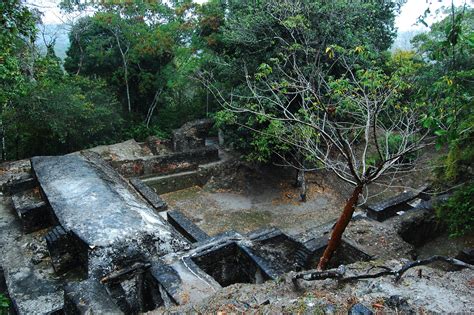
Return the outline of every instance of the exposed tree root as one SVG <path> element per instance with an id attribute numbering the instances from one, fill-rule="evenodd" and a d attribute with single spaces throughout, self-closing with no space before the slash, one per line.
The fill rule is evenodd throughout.
<path id="1" fill-rule="evenodd" d="M 395 276 L 395 281 L 399 281 L 405 272 L 414 267 L 430 264 L 434 262 L 441 261 L 457 267 L 464 268 L 473 269 L 474 267 L 457 259 L 443 256 L 433 256 L 426 259 L 413 261 L 405 264 L 403 267 L 397 270 L 393 270 L 384 266 L 371 267 L 368 272 L 373 269 L 377 268 L 384 269 L 383 271 L 376 273 L 369 273 L 348 277 L 344 277 L 345 271 L 345 267 L 341 266 L 335 270 L 305 272 L 297 273 L 293 278 L 293 282 L 297 287 L 297 280 L 300 279 L 308 281 L 331 279 L 336 279 L 340 282 L 350 282 L 364 279 L 368 279 L 391 275 L 391 276 Z"/>

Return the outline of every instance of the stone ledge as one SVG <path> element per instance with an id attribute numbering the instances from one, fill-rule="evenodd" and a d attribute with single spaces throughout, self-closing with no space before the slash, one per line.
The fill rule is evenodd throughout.
<path id="1" fill-rule="evenodd" d="M 13 194 L 12 199 L 13 206 L 22 223 L 22 226 L 25 233 L 31 233 L 41 229 L 46 228 L 54 224 L 54 218 L 46 202 L 42 200 L 38 188 L 35 188 Z"/>
<path id="2" fill-rule="evenodd" d="M 182 213 L 176 209 L 171 211 L 167 212 L 167 219 L 170 224 L 180 233 L 189 240 L 194 243 L 204 241 L 210 237 L 196 225 Z"/>
<path id="3" fill-rule="evenodd" d="M 118 172 L 127 177 L 134 177 L 156 175 L 161 175 L 172 174 L 185 171 L 196 170 L 200 164 L 205 164 L 219 160 L 219 152 L 218 148 L 214 146 L 204 147 L 183 152 L 179 152 L 163 155 L 135 159 L 115 161 L 110 161 L 111 164 Z"/>
<path id="4" fill-rule="evenodd" d="M 144 198 L 159 212 L 167 210 L 168 206 L 164 200 L 151 188 L 148 186 L 141 180 L 137 178 L 131 178 L 130 181 L 131 185 L 138 191 L 143 198 Z"/>

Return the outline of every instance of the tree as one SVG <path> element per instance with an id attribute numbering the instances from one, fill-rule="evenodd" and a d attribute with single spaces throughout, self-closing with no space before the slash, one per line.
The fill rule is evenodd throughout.
<path id="1" fill-rule="evenodd" d="M 214 57 L 203 66 L 203 72 L 213 73 L 213 82 L 224 93 L 238 93 L 242 95 L 248 92 L 245 74 L 253 76 L 262 64 L 268 64 L 269 60 L 287 55 L 289 49 L 305 48 L 317 52 L 331 45 L 348 48 L 359 46 L 367 47 L 374 51 L 382 51 L 390 46 L 395 32 L 393 22 L 398 5 L 396 1 L 371 2 L 323 1 L 311 1 L 307 0 L 295 1 L 280 0 L 276 1 L 211 1 L 205 5 L 199 21 L 200 33 L 208 45 L 203 45 Z M 238 127 L 232 130 L 227 129 L 227 143 L 231 143 L 251 160 L 266 161 L 273 159 L 271 146 L 276 145 L 276 141 L 268 141 L 263 134 L 244 128 Z M 252 128 L 259 130 L 265 127 L 256 122 Z M 333 66 L 331 74 L 337 75 L 339 69 Z M 322 55 L 321 65 L 326 64 L 327 56 Z M 267 148 L 261 144 L 269 144 Z M 246 72 L 242 71 L 245 66 Z"/>
<path id="2" fill-rule="evenodd" d="M 417 97 L 419 101 L 430 104 L 425 117 L 425 124 L 433 129 L 438 138 L 438 147 L 447 144 L 450 150 L 445 165 L 442 180 L 451 183 L 458 183 L 466 180 L 469 174 L 469 166 L 474 158 L 474 153 L 469 149 L 473 143 L 474 133 L 472 126 L 474 122 L 474 110 L 472 104 L 474 93 L 472 81 L 474 77 L 474 9 L 465 7 L 453 8 L 448 11 L 448 16 L 439 22 L 432 24 L 430 32 L 416 36 L 412 41 L 418 54 L 424 58 L 425 62 L 417 74 L 417 83 L 419 90 Z"/>
<path id="3" fill-rule="evenodd" d="M 23 66 L 23 57 L 28 57 L 29 52 L 27 45 L 35 35 L 35 23 L 36 19 L 33 13 L 18 0 L 7 0 L 0 2 L 0 116 L 3 116 L 4 111 L 11 106 L 13 98 L 24 93 L 29 80 L 28 75 Z M 5 124 L 3 118 L 1 118 L 0 125 L 2 160 L 6 159 L 6 141 Z"/>
<path id="4" fill-rule="evenodd" d="M 65 69 L 71 74 L 78 74 L 89 77 L 99 77 L 105 80 L 111 89 L 115 91 L 130 119 L 140 127 L 135 129 L 154 129 L 157 125 L 163 130 L 171 130 L 187 120 L 205 115 L 202 93 L 203 88 L 190 78 L 200 66 L 202 59 L 197 53 L 194 44 L 195 29 L 194 12 L 196 5 L 189 1 L 172 1 L 165 4 L 151 3 L 142 3 L 109 5 L 93 4 L 98 10 L 94 16 L 81 19 L 72 29 L 70 34 L 71 44 L 65 64 Z"/>
<path id="5" fill-rule="evenodd" d="M 396 176 L 399 171 L 408 168 L 411 162 L 406 156 L 426 145 L 424 141 L 427 134 L 419 124 L 420 108 L 407 103 L 403 96 L 411 87 L 404 68 L 387 75 L 378 61 L 380 55 L 371 53 L 364 45 L 349 50 L 336 45 L 314 46 L 311 38 L 313 30 L 309 28 L 304 12 L 304 7 L 288 6 L 282 0 L 283 6 L 269 7 L 281 30 L 290 35 L 279 41 L 278 54 L 259 66 L 256 73 L 250 73 L 246 67 L 241 70 L 244 74 L 246 89 L 237 88 L 228 94 L 217 86 L 211 74 L 202 74 L 201 80 L 225 109 L 221 115 L 227 123 L 243 126 L 275 142 L 291 152 L 303 151 L 305 160 L 334 172 L 338 177 L 355 187 L 334 228 L 327 247 L 317 266 L 323 270 L 339 244 L 361 195 L 369 185 L 383 176 Z M 287 158 L 288 165 L 302 169 L 299 164 Z"/>
<path id="6" fill-rule="evenodd" d="M 474 9 L 465 6 L 457 8 L 452 4 L 448 11 L 448 15 L 440 21 L 432 25 L 429 32 L 416 36 L 412 41 L 417 52 L 425 61 L 417 74 L 417 84 L 419 92 L 415 96 L 418 101 L 428 104 L 424 119 L 425 125 L 433 129 L 437 139 L 437 148 L 447 147 L 447 154 L 443 155 L 438 164 L 436 173 L 440 190 L 455 190 L 446 204 L 438 206 L 437 211 L 438 217 L 446 222 L 451 236 L 460 236 L 474 233 L 474 225 L 472 213 L 472 192 L 474 188 L 473 176 L 474 162 L 474 108 L 473 104 L 474 94 L 474 31 Z"/>

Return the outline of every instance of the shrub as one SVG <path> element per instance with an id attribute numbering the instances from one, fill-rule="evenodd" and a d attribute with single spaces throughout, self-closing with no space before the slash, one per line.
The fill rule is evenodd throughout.
<path id="1" fill-rule="evenodd" d="M 9 300 L 4 295 L 0 293 L 0 315 L 7 314 L 8 314 L 8 311 L 10 304 Z"/>
<path id="2" fill-rule="evenodd" d="M 452 195 L 446 203 L 441 204 L 436 207 L 436 213 L 439 218 L 447 224 L 450 236 L 457 237 L 474 233 L 474 182 L 470 182 L 465 184 Z"/>

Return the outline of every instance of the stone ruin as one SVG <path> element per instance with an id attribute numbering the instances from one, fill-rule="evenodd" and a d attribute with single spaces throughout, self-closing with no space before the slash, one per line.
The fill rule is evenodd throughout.
<path id="1" fill-rule="evenodd" d="M 1 245 L 12 248 L 0 262 L 0 291 L 8 295 L 17 314 L 39 313 L 43 314 L 116 313 L 137 314 L 159 308 L 198 302 L 225 287 L 235 283 L 260 283 L 278 278 L 287 272 L 312 269 L 327 246 L 328 233 L 289 235 L 275 228 L 265 229 L 243 234 L 231 231 L 210 237 L 181 212 L 170 209 L 155 191 L 147 185 L 151 176 L 168 179 L 178 173 L 199 178 L 208 176 L 214 170 L 199 165 L 218 163 L 223 158 L 216 146 L 207 146 L 203 129 L 207 122 L 199 121 L 195 130 L 188 124 L 174 134 L 172 148 L 152 138 L 144 144 L 129 142 L 128 148 L 136 148 L 121 157 L 121 146 L 110 146 L 59 156 L 42 156 L 19 162 L 2 174 L 3 190 L 11 204 L 4 202 Z M 421 190 L 417 193 L 400 196 L 383 204 L 369 205 L 368 216 L 380 220 L 393 216 L 400 207 L 423 195 Z M 349 240 L 345 239 L 332 262 L 332 267 L 372 258 Z M 416 206 L 423 205 L 429 198 L 424 198 Z M 16 217 L 6 215 L 12 208 Z M 44 256 L 36 260 L 38 252 Z"/>
<path id="2" fill-rule="evenodd" d="M 10 297 L 18 314 L 43 313 L 136 313 L 150 311 L 158 307 L 197 302 L 223 287 L 236 283 L 259 283 L 276 278 L 287 272 L 309 268 L 321 254 L 328 238 L 314 239 L 303 242 L 276 229 L 257 231 L 244 235 L 231 231 L 210 238 L 179 211 L 169 211 L 164 219 L 159 213 L 166 208 L 159 196 L 137 179 L 126 180 L 96 153 L 86 151 L 62 156 L 35 157 L 31 159 L 31 174 L 19 177 L 9 182 L 5 187 L 12 196 L 13 206 L 21 223 L 22 231 L 27 234 L 47 230 L 44 236 L 55 276 L 50 278 L 38 277 L 36 265 L 22 266 L 21 270 L 5 261 L 3 268 Z M 354 257 L 342 257 L 347 263 Z"/>
<path id="3" fill-rule="evenodd" d="M 231 231 L 210 237 L 181 212 L 167 209 L 167 205 L 154 190 L 146 184 L 147 177 L 156 176 L 170 177 L 177 173 L 196 172 L 198 178 L 212 172 L 212 168 L 203 171 L 199 165 L 219 162 L 219 151 L 212 141 L 205 141 L 205 132 L 210 126 L 206 119 L 187 125 L 174 133 L 172 147 L 153 138 L 142 144 L 133 141 L 60 156 L 39 156 L 23 162 L 22 167 L 7 169 L 2 180 L 4 193 L 11 198 L 11 208 L 15 210 L 16 218 L 12 217 L 7 237 L 2 239 L 2 246 L 16 248 L 2 261 L 0 288 L 11 300 L 15 311 L 20 314 L 135 313 L 150 311 L 160 307 L 197 302 L 222 288 L 235 283 L 258 283 L 277 278 L 285 273 L 310 268 L 322 253 L 327 243 L 327 236 L 308 239 L 288 235 L 275 228 L 256 231 L 244 235 Z M 371 258 L 349 243 L 345 243 L 338 262 L 347 262 Z M 25 238 L 35 251 L 46 243 L 42 259 L 30 258 L 29 248 L 15 247 L 15 240 L 22 242 Z"/>

